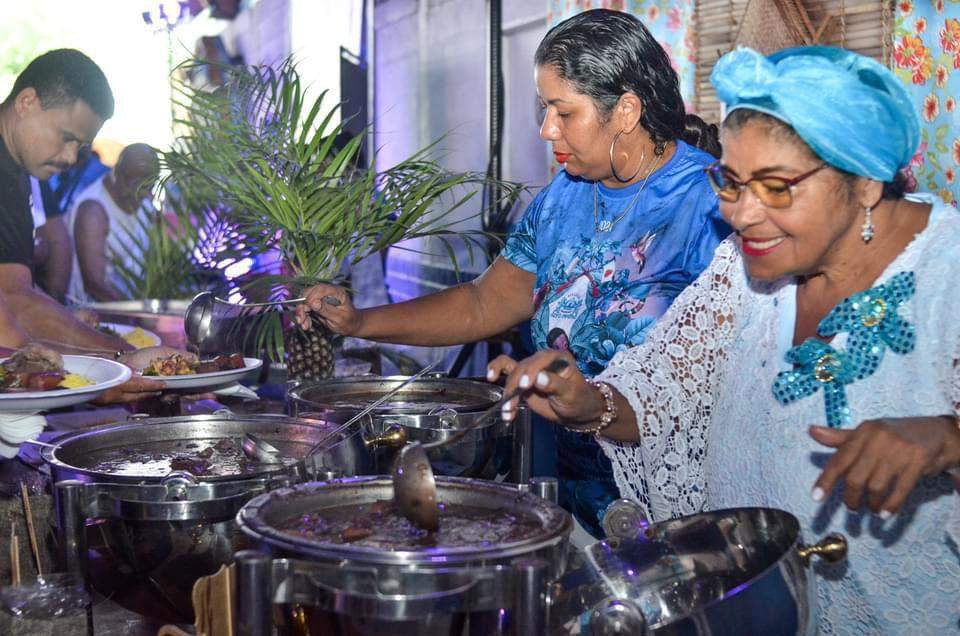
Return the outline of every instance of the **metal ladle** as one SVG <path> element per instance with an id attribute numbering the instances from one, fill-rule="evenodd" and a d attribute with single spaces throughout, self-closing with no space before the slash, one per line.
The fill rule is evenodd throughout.
<path id="1" fill-rule="evenodd" d="M 306 299 L 302 297 L 277 301 L 258 303 L 236 304 L 217 297 L 210 291 L 203 291 L 194 297 L 184 313 L 184 329 L 188 343 L 196 347 L 201 353 L 222 351 L 226 350 L 224 339 L 226 335 L 221 328 L 227 319 L 235 318 L 243 312 L 253 308 L 279 306 L 291 306 L 303 303 Z M 338 306 L 342 304 L 338 298 L 329 295 L 323 297 L 323 301 L 332 306 Z"/>
<path id="2" fill-rule="evenodd" d="M 427 451 L 442 447 L 460 440 L 468 433 L 497 412 L 506 402 L 515 398 L 528 389 L 518 388 L 504 396 L 467 426 L 448 438 L 424 444 L 415 441 L 408 444 L 400 450 L 393 471 L 394 499 L 402 515 L 417 527 L 430 531 L 436 531 L 439 527 L 439 510 L 437 504 L 437 492 L 435 478 L 427 455 Z M 550 373 L 558 373 L 568 366 L 567 359 L 557 358 L 544 369 Z"/>

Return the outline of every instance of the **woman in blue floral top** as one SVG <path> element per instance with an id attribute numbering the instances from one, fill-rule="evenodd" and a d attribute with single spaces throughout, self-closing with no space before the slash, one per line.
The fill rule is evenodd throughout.
<path id="1" fill-rule="evenodd" d="M 530 319 L 535 347 L 570 351 L 584 375 L 600 373 L 616 351 L 642 343 L 648 329 L 710 262 L 715 248 L 729 232 L 704 171 L 719 151 L 716 128 L 685 112 L 677 77 L 665 52 L 638 19 L 617 11 L 595 10 L 579 14 L 554 27 L 539 45 L 535 58 L 538 93 L 545 112 L 541 133 L 564 168 L 530 205 L 519 225 L 509 236 L 504 252 L 477 280 L 408 302 L 360 310 L 353 307 L 344 289 L 321 284 L 307 292 L 309 309 L 335 332 L 380 341 L 431 346 L 471 342 L 497 334 Z M 599 517 L 607 505 L 619 496 L 609 461 L 591 437 L 561 431 L 557 440 L 562 502 L 592 534 L 600 535 Z M 336 307 L 321 300 L 331 294 L 343 302 Z"/>

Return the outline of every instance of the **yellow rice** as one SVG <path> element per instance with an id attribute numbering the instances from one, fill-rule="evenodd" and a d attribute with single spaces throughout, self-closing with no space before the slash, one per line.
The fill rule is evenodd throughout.
<path id="1" fill-rule="evenodd" d="M 133 346 L 138 349 L 154 346 L 155 342 L 154 338 L 143 329 L 138 326 L 131 331 L 123 335 L 123 339 Z"/>
<path id="2" fill-rule="evenodd" d="M 64 376 L 64 377 L 60 383 L 59 387 L 72 389 L 76 388 L 80 388 L 94 384 L 93 381 L 79 374 L 69 373 Z"/>

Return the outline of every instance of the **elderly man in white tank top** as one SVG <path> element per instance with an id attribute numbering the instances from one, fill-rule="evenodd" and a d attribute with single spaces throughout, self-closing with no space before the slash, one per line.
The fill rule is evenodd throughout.
<path id="1" fill-rule="evenodd" d="M 156 154 L 148 145 L 139 143 L 127 146 L 121 153 L 116 165 L 112 171 L 90 185 L 79 194 L 68 212 L 67 223 L 72 233 L 75 247 L 75 255 L 67 297 L 74 303 L 117 300 L 125 297 L 122 280 L 115 273 L 112 261 L 112 254 L 129 254 L 133 259 L 136 255 L 135 245 L 143 243 L 141 215 L 147 213 L 145 199 L 158 176 L 159 166 Z M 133 268 L 138 263 L 130 263 Z"/>

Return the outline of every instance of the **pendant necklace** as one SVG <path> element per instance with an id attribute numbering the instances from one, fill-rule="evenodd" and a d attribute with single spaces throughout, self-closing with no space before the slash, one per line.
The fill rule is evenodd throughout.
<path id="1" fill-rule="evenodd" d="M 636 203 L 648 182 L 652 174 L 658 167 L 662 158 L 661 154 L 651 167 L 637 191 L 620 215 L 611 221 L 605 218 L 601 219 L 601 216 L 606 216 L 606 208 L 605 203 L 599 198 L 599 180 L 594 182 L 594 207 L 595 231 L 599 233 L 609 232 L 623 219 Z"/>

